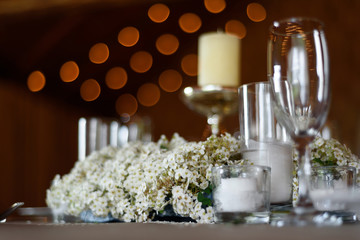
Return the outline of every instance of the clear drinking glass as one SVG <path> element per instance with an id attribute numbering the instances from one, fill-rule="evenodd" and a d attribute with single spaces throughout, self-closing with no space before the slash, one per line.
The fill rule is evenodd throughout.
<path id="1" fill-rule="evenodd" d="M 215 213 L 215 221 L 221 223 L 231 222 L 232 223 L 245 223 L 252 224 L 269 222 L 270 192 L 270 179 L 271 169 L 265 166 L 249 165 L 225 165 L 212 168 L 212 181 L 214 189 L 213 194 L 213 198 Z"/>
<path id="2" fill-rule="evenodd" d="M 339 201 L 339 199 L 350 196 L 355 191 L 356 187 L 356 168 L 349 166 L 321 166 L 319 167 L 314 167 L 312 170 L 312 177 L 310 194 L 314 204 L 315 208 L 322 211 L 337 211 L 346 210 L 346 201 Z"/>
<path id="3" fill-rule="evenodd" d="M 316 224 L 315 220 L 317 212 L 315 210 L 309 194 L 311 173 L 310 152 L 309 145 L 313 140 L 315 136 L 326 121 L 330 104 L 330 92 L 329 65 L 327 47 L 322 23 L 315 19 L 303 18 L 292 18 L 274 22 L 270 29 L 270 35 L 268 43 L 268 75 L 272 88 L 275 115 L 277 119 L 287 130 L 294 142 L 298 155 L 299 196 L 297 205 L 289 218 L 280 224 L 301 225 Z"/>

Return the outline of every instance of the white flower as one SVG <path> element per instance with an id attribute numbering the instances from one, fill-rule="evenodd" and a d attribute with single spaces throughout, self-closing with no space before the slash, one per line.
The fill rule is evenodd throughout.
<path id="1" fill-rule="evenodd" d="M 181 199 L 184 195 L 184 191 L 181 186 L 174 186 L 172 190 L 172 194 L 173 198 L 177 198 L 176 199 L 180 197 Z"/>

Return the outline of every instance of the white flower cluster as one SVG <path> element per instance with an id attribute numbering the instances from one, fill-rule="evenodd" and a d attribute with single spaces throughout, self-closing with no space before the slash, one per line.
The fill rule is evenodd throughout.
<path id="1" fill-rule="evenodd" d="M 54 180 L 51 187 L 47 191 L 47 205 L 54 209 L 65 209 L 65 213 L 70 215 L 79 216 L 81 212 L 89 210 L 96 216 L 106 216 L 109 212 L 115 218 L 128 222 L 133 221 L 141 222 L 150 221 L 155 213 L 161 213 L 167 205 L 171 205 L 175 213 L 181 216 L 190 217 L 199 223 L 206 223 L 213 222 L 213 210 L 211 206 L 205 205 L 198 200 L 198 194 L 203 192 L 209 187 L 212 167 L 227 164 L 243 164 L 243 160 L 233 161 L 229 160 L 230 155 L 240 150 L 240 141 L 228 134 L 219 137 L 211 136 L 206 141 L 198 142 L 187 142 L 176 133 L 169 142 L 164 136 L 157 142 L 144 143 L 140 142 L 131 142 L 121 148 L 108 147 L 93 153 L 84 160 L 77 162 L 70 173 L 61 177 L 57 175 Z"/>
<path id="2" fill-rule="evenodd" d="M 359 171 L 360 169 L 360 164 L 359 159 L 356 155 L 352 154 L 351 150 L 341 143 L 335 139 L 326 140 L 318 136 L 313 143 L 311 147 L 311 157 L 313 166 L 323 166 L 330 165 L 347 166 L 351 166 L 355 167 Z"/>

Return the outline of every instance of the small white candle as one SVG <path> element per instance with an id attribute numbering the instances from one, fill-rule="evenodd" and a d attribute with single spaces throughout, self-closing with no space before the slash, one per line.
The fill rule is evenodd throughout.
<path id="1" fill-rule="evenodd" d="M 310 196 L 313 202 L 315 209 L 319 210 L 320 211 L 328 211 L 345 210 L 346 206 L 346 201 L 344 201 L 344 197 L 345 195 L 345 199 L 349 197 L 352 190 L 342 189 L 337 190 L 333 189 L 316 189 L 318 190 L 314 190 L 310 191 Z"/>
<path id="2" fill-rule="evenodd" d="M 262 194 L 258 192 L 257 186 L 256 179 L 252 178 L 228 178 L 226 179 L 221 179 L 221 183 L 217 187 L 215 191 L 214 198 L 216 205 L 217 211 L 222 212 L 249 212 L 254 211 L 259 208 L 262 204 L 263 199 Z"/>
<path id="3" fill-rule="evenodd" d="M 228 87 L 238 87 L 240 84 L 240 39 L 235 36 L 220 32 L 214 32 L 210 33 L 206 33 L 201 35 L 199 39 L 198 56 L 199 54 L 198 75 L 198 86 L 214 85 Z"/>
<path id="4" fill-rule="evenodd" d="M 274 143 L 258 143 L 257 147 L 261 148 L 260 149 L 245 151 L 242 154 L 244 159 L 247 159 L 257 165 L 269 166 L 271 169 L 271 188 L 270 203 L 282 203 L 290 200 L 292 191 L 293 168 L 292 155 L 292 147 L 290 144 Z"/>

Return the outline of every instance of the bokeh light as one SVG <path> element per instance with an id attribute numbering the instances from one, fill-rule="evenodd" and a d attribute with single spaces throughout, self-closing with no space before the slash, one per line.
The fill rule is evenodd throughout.
<path id="1" fill-rule="evenodd" d="M 27 85 L 30 91 L 35 92 L 37 92 L 43 89 L 45 85 L 46 81 L 44 74 L 40 71 L 36 70 L 29 74 L 28 78 L 27 79 Z"/>
<path id="2" fill-rule="evenodd" d="M 164 4 L 160 3 L 158 3 L 151 6 L 148 11 L 148 16 L 153 22 L 157 23 L 161 23 L 167 20 L 168 16 L 169 16 L 170 12 L 169 8 Z"/>
<path id="3" fill-rule="evenodd" d="M 130 59 L 130 66 L 135 72 L 142 73 L 147 72 L 152 66 L 153 60 L 152 55 L 148 52 L 144 51 L 140 51 L 133 54 Z"/>
<path id="4" fill-rule="evenodd" d="M 177 37 L 171 34 L 164 34 L 157 38 L 156 43 L 156 47 L 160 53 L 164 54 L 165 55 L 170 55 L 176 52 L 179 46 L 179 41 Z"/>
<path id="5" fill-rule="evenodd" d="M 232 34 L 242 39 L 246 36 L 247 33 L 246 28 L 243 23 L 237 20 L 229 20 L 225 25 L 225 32 L 229 34 Z"/>
<path id="6" fill-rule="evenodd" d="M 185 56 L 184 56 L 181 61 L 181 67 L 183 72 L 189 76 L 195 76 L 197 75 L 198 67 L 198 58 L 197 54 L 189 54 Z"/>
<path id="7" fill-rule="evenodd" d="M 94 79 L 89 79 L 85 81 L 84 81 L 81 86 L 80 89 L 80 94 L 83 100 L 88 101 L 93 101 L 97 99 L 99 97 L 101 89 L 99 83 Z"/>
<path id="8" fill-rule="evenodd" d="M 226 7 L 226 3 L 225 0 L 204 0 L 204 3 L 205 7 L 209 12 L 214 13 L 218 13 L 222 12 L 225 8 Z"/>
<path id="9" fill-rule="evenodd" d="M 136 112 L 138 108 L 138 104 L 136 98 L 132 95 L 127 93 L 118 97 L 115 104 L 116 112 L 121 116 L 127 115 L 129 116 L 133 116 Z"/>
<path id="10" fill-rule="evenodd" d="M 178 22 L 180 27 L 184 32 L 189 33 L 193 33 L 199 30 L 202 24 L 201 18 L 197 15 L 193 13 L 185 13 L 180 17 Z"/>
<path id="11" fill-rule="evenodd" d="M 260 22 L 264 20 L 265 20 L 266 16 L 266 11 L 264 7 L 261 4 L 257 3 L 249 3 L 247 7 L 247 14 L 250 20 L 254 21 L 255 22 Z"/>
<path id="12" fill-rule="evenodd" d="M 106 73 L 105 80 L 106 85 L 111 89 L 115 89 L 114 90 L 124 87 L 127 82 L 128 77 L 125 69 L 121 67 L 113 67 Z"/>
<path id="13" fill-rule="evenodd" d="M 98 43 L 94 45 L 93 45 L 90 50 L 89 53 L 89 57 L 90 61 L 96 64 L 100 64 L 105 62 L 108 59 L 109 55 L 109 50 L 108 46 L 104 43 Z"/>
<path id="14" fill-rule="evenodd" d="M 138 42 L 139 38 L 139 32 L 137 28 L 130 26 L 128 27 L 126 27 L 121 30 L 118 35 L 118 42 L 124 46 L 127 47 L 131 47 L 135 45 Z"/>
<path id="15" fill-rule="evenodd" d="M 74 61 L 67 61 L 69 62 L 65 62 L 61 67 L 59 73 L 60 77 L 63 82 L 71 82 L 75 80 L 76 80 L 79 75 L 79 68 L 76 62 Z"/>
<path id="16" fill-rule="evenodd" d="M 152 83 L 145 83 L 139 88 L 137 94 L 137 98 L 140 104 L 141 104 L 148 107 L 153 106 L 159 101 L 160 97 L 160 90 L 158 86 Z"/>
<path id="17" fill-rule="evenodd" d="M 171 69 L 167 70 L 166 70 L 161 73 L 158 80 L 160 86 L 164 91 L 169 92 L 174 92 L 178 90 L 181 86 L 182 84 L 182 80 L 183 80 L 181 75 L 178 71 Z"/>

